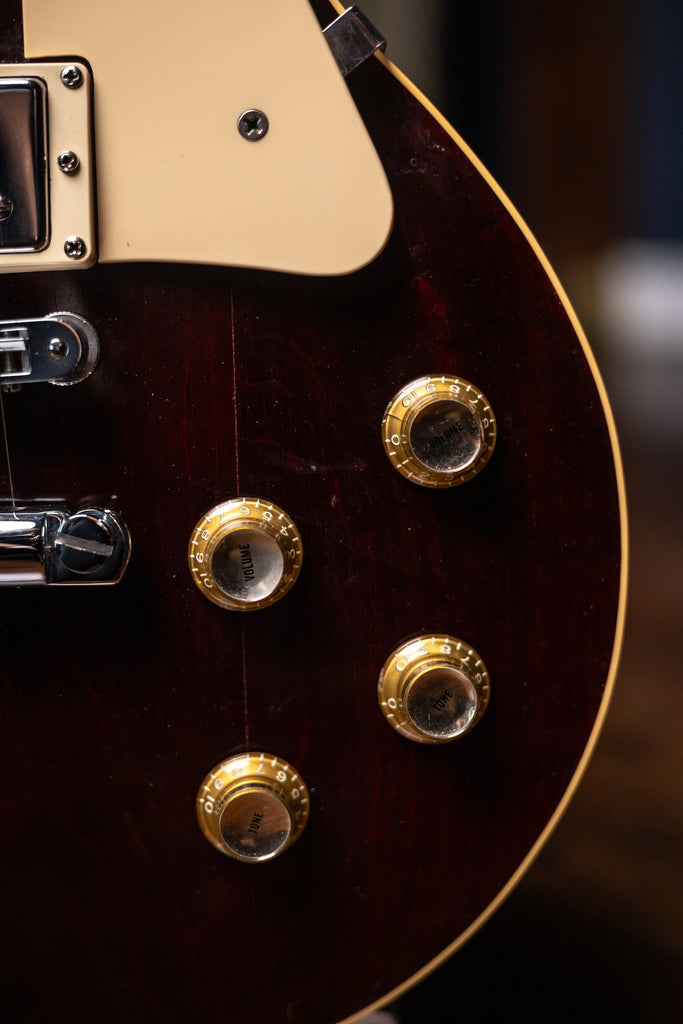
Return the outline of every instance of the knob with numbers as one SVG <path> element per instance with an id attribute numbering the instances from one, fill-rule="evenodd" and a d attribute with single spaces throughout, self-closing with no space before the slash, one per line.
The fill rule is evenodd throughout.
<path id="1" fill-rule="evenodd" d="M 199 824 L 206 838 L 222 852 L 239 861 L 257 863 L 273 859 L 294 843 L 304 829 L 309 813 L 309 794 L 304 781 L 291 765 L 276 756 L 259 752 L 251 752 L 234 756 L 219 763 L 205 777 L 198 792 L 196 806 Z"/>
<path id="2" fill-rule="evenodd" d="M 285 595 L 295 582 L 302 564 L 302 548 L 301 537 L 295 524 L 283 510 L 271 503 L 258 498 L 235 498 L 213 507 L 198 522 L 189 543 L 188 560 L 194 581 L 204 595 L 215 603 L 229 609 L 245 611 L 262 609 L 274 603 Z"/>
<path id="3" fill-rule="evenodd" d="M 462 378 L 444 375 L 432 375 L 410 382 L 397 393 L 387 407 L 382 423 L 382 435 L 387 455 L 398 472 L 413 482 L 427 487 L 440 488 L 453 487 L 468 481 L 483 469 L 493 452 L 497 431 L 495 417 L 488 401 L 478 389 Z"/>
<path id="4" fill-rule="evenodd" d="M 451 741 L 471 730 L 484 713 L 489 700 L 490 682 L 487 669 L 477 652 L 457 638 L 447 635 L 417 637 L 402 644 L 394 650 L 383 666 L 379 679 L 378 696 L 381 709 L 390 725 L 403 736 L 417 742 L 437 744 Z"/>

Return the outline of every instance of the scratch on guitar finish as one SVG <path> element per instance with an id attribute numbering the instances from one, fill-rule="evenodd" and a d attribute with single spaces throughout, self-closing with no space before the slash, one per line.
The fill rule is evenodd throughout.
<path id="1" fill-rule="evenodd" d="M 231 284 L 230 289 L 230 315 L 233 385 L 232 399 L 233 403 L 234 424 L 235 482 L 235 493 L 240 494 L 239 443 L 238 418 L 238 387 L 236 337 L 233 289 Z M 244 622 L 241 627 L 242 688 L 243 696 L 244 730 L 244 744 L 249 747 L 248 691 L 246 659 L 246 639 Z"/>
<path id="2" fill-rule="evenodd" d="M 0 386 L 0 418 L 2 422 L 3 441 L 5 453 L 11 502 L 12 511 L 12 515 L 16 517 L 16 504 L 10 456 L 4 404 L 3 388 Z"/>

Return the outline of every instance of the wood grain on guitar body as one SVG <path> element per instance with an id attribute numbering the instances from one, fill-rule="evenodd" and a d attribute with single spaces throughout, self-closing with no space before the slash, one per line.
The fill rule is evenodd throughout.
<path id="1" fill-rule="evenodd" d="M 623 483 L 613 422 L 594 358 L 558 281 L 525 225 L 462 139 L 381 53 L 370 57 L 344 82 L 319 31 L 342 11 L 324 0 L 273 0 L 258 7 L 273 14 L 248 30 L 255 5 L 201 0 L 181 19 L 179 2 L 124 7 L 77 0 L 25 0 L 26 52 L 20 0 L 0 1 L 0 122 L 0 378 L 7 459 L 0 480 L 0 623 L 2 704 L 4 1007 L 10 1021 L 170 1021 L 211 1020 L 335 1024 L 381 1005 L 466 941 L 521 877 L 563 811 L 592 751 L 614 679 L 623 626 L 626 555 Z M 118 177 L 107 160 L 111 62 L 82 50 L 79 40 L 107 33 L 122 59 L 139 52 L 151 23 L 161 32 L 155 44 L 186 77 L 199 79 L 227 24 L 244 33 L 230 53 L 281 54 L 280 93 L 292 96 L 313 65 L 323 68 L 315 109 L 335 98 L 363 154 L 346 154 L 357 180 L 349 189 L 327 177 L 328 143 L 287 132 L 307 115 L 218 64 L 202 96 L 234 160 L 221 166 L 221 190 L 230 193 L 232 169 L 242 182 L 207 222 L 200 174 L 189 160 L 181 193 L 156 203 L 144 149 L 124 152 L 125 191 L 149 190 L 131 200 L 133 253 L 123 258 Z M 85 270 L 74 240 L 59 196 L 79 174 L 91 175 L 95 213 Z M 59 90 L 91 87 L 95 132 L 87 154 L 49 135 L 69 122 Z M 290 154 L 275 204 L 230 225 L 233 207 L 248 209 L 269 176 L 276 147 Z M 144 65 L 135 68 L 141 139 L 155 84 Z M 168 131 L 170 168 L 180 141 L 158 113 L 148 140 Z M 280 50 L 286 22 L 297 25 L 298 62 Z M 332 118 L 323 131 L 331 147 L 342 127 Z M 166 238 L 147 230 L 162 209 Z M 37 264 L 46 248 L 60 249 L 56 263 Z M 63 37 L 77 14 L 86 34 Z M 76 366 L 59 381 L 60 359 Z M 61 77 L 72 66 L 81 83 Z"/>

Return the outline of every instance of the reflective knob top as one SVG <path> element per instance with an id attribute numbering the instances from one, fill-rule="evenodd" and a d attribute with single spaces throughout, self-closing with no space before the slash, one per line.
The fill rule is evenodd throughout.
<path id="1" fill-rule="evenodd" d="M 280 758 L 259 751 L 232 757 L 216 765 L 203 781 L 198 793 L 196 805 L 199 824 L 206 838 L 222 852 L 237 860 L 254 863 L 270 860 L 282 853 L 298 838 L 305 826 L 309 811 L 309 795 L 305 783 L 293 767 Z"/>
<path id="2" fill-rule="evenodd" d="M 280 508 L 259 498 L 235 498 L 213 507 L 198 521 L 189 543 L 188 560 L 195 583 L 207 598 L 225 608 L 242 611 L 259 610 L 274 603 L 285 595 L 295 582 L 302 564 L 302 546 L 300 534 L 291 518 Z"/>
<path id="3" fill-rule="evenodd" d="M 384 665 L 379 679 L 378 694 L 381 709 L 390 725 L 405 737 L 417 742 L 437 744 L 451 741 L 467 732 L 479 721 L 487 706 L 490 690 L 489 674 L 477 651 L 450 635 L 419 636 L 404 643 L 394 650 Z"/>
<path id="4" fill-rule="evenodd" d="M 412 381 L 397 393 L 387 407 L 382 423 L 382 433 L 386 452 L 395 469 L 414 483 L 433 488 L 453 487 L 470 480 L 486 465 L 493 451 L 497 432 L 494 414 L 485 396 L 469 382 L 461 378 L 444 375 L 434 375 Z"/>

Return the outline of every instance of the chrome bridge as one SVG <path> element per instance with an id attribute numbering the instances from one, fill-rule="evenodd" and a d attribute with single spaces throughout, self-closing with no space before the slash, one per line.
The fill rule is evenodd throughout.
<path id="1" fill-rule="evenodd" d="M 46 584 L 114 584 L 121 579 L 128 563 L 130 552 L 130 535 L 121 517 L 111 510 L 87 508 L 72 514 L 63 509 L 40 507 L 4 507 L 0 508 L 0 586 L 16 586 Z"/>

